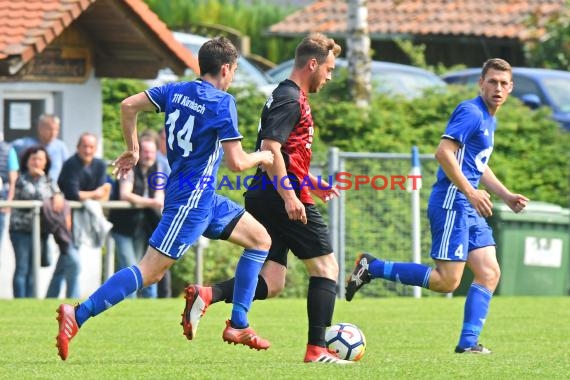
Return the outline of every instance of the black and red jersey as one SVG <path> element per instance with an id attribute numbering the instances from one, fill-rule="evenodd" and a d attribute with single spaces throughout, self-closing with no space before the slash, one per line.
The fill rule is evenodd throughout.
<path id="1" fill-rule="evenodd" d="M 285 160 L 286 170 L 302 203 L 314 204 L 308 183 L 308 175 L 312 152 L 311 148 L 314 130 L 310 106 L 306 95 L 293 80 L 286 79 L 280 83 L 266 103 L 262 111 L 256 149 L 260 148 L 262 140 L 267 139 L 274 140 L 282 144 L 281 151 Z M 245 196 L 265 196 L 278 194 L 273 186 L 265 186 L 269 182 L 260 183 L 261 179 L 257 177 Z M 262 174 L 258 170 L 258 175 Z"/>

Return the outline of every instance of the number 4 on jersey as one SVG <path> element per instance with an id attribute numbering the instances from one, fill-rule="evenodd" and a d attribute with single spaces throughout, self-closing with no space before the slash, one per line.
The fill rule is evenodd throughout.
<path id="1" fill-rule="evenodd" d="M 193 148 L 192 142 L 190 141 L 194 126 L 195 118 L 193 115 L 190 115 L 188 119 L 184 124 L 182 128 L 177 132 L 176 136 L 177 144 L 183 151 L 182 157 L 188 157 Z M 174 137 L 174 133 L 176 122 L 180 115 L 180 111 L 176 110 L 168 115 L 168 119 L 165 124 L 167 128 L 168 136 L 168 144 L 170 149 L 173 150 Z"/>

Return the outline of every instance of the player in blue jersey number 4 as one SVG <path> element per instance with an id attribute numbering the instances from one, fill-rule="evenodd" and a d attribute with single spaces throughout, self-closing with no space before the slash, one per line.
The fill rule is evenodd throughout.
<path id="1" fill-rule="evenodd" d="M 88 319 L 101 313 L 123 300 L 127 295 L 159 281 L 167 270 L 182 256 L 201 235 L 214 239 L 223 239 L 245 247 L 235 272 L 236 282 L 231 316 L 222 334 L 223 340 L 229 343 L 242 344 L 258 350 L 268 348 L 270 343 L 256 334 L 249 326 L 247 314 L 252 302 L 259 272 L 271 247 L 271 239 L 263 226 L 240 206 L 228 199 L 215 193 L 216 186 L 201 186 L 199 182 L 204 176 L 215 178 L 223 155 L 231 171 L 241 171 L 260 165 L 272 165 L 274 155 L 268 151 L 249 153 L 243 151 L 238 126 L 235 99 L 226 92 L 232 82 L 237 65 L 238 52 L 227 38 L 219 37 L 206 42 L 201 48 L 198 55 L 201 77 L 193 82 L 169 83 L 129 97 L 121 102 L 121 122 L 127 149 L 115 162 L 115 172 L 120 179 L 136 166 L 139 156 L 139 148 L 136 123 L 138 113 L 142 111 L 165 112 L 165 129 L 167 137 L 167 155 L 171 171 L 165 194 L 164 210 L 159 224 L 149 240 L 149 248 L 139 264 L 119 270 L 84 302 L 75 307 L 63 303 L 58 309 L 59 332 L 56 338 L 59 355 L 64 361 L 68 356 L 69 342 Z M 186 307 L 183 313 L 184 334 L 190 339 L 194 333 L 188 323 L 190 310 Z"/>
<path id="2" fill-rule="evenodd" d="M 528 201 L 525 196 L 510 192 L 497 178 L 488 164 L 493 148 L 496 121 L 495 114 L 506 100 L 513 88 L 511 64 L 501 59 L 490 59 L 484 63 L 479 83 L 480 93 L 478 97 L 460 103 L 452 114 L 435 155 L 440 165 L 428 204 L 428 217 L 431 225 L 432 243 L 431 256 L 435 262 L 435 269 L 422 264 L 393 262 L 378 259 L 367 253 L 359 255 L 346 289 L 346 298 L 349 302 L 361 287 L 374 278 L 382 278 L 445 293 L 454 291 L 459 285 L 466 263 L 475 275 L 466 298 L 463 325 L 455 353 L 490 354 L 490 350 L 479 343 L 478 339 L 488 313 L 490 301 L 499 281 L 500 273 L 492 231 L 485 219 L 492 214 L 492 202 L 488 192 L 477 188 L 480 182 L 490 191 L 498 196 L 516 213 L 524 209 Z"/>

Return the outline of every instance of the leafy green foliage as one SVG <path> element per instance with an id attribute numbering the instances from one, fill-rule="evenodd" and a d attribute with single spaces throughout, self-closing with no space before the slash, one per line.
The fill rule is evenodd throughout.
<path id="1" fill-rule="evenodd" d="M 172 30 L 187 30 L 196 25 L 222 25 L 239 30 L 242 34 L 250 37 L 251 47 L 251 52 L 266 58 L 274 62 L 280 62 L 291 57 L 298 40 L 286 41 L 277 37 L 265 37 L 265 32 L 268 27 L 280 21 L 297 8 L 291 5 L 281 5 L 269 3 L 259 0 L 246 1 L 242 0 L 175 0 L 171 1 L 157 0 L 144 0 L 149 6 Z"/>
<path id="2" fill-rule="evenodd" d="M 545 32 L 542 36 L 528 40 L 524 47 L 526 59 L 530 67 L 540 67 L 570 71 L 570 10 L 568 2 L 561 13 L 553 15 L 544 26 L 536 21 L 536 17 L 531 17 L 527 23 L 529 27 L 531 35 Z"/>
<path id="3" fill-rule="evenodd" d="M 147 87 L 145 83 L 139 80 L 123 79 L 102 79 L 103 111 L 103 134 L 104 138 L 103 145 L 104 158 L 107 160 L 112 160 L 118 157 L 123 151 L 125 147 L 121 129 L 120 108 L 120 102 L 130 96 L 145 90 Z M 137 128 L 139 133 L 147 129 L 158 131 L 163 127 L 163 115 L 147 112 L 139 114 Z"/>
<path id="4" fill-rule="evenodd" d="M 471 89 L 450 87 L 449 91 L 429 93 L 423 97 L 410 101 L 378 95 L 373 101 L 369 115 L 364 115 L 349 101 L 328 101 L 336 96 L 335 87 L 332 82 L 324 92 L 312 98 L 312 111 L 320 137 L 326 145 L 336 146 L 345 151 L 408 152 L 414 144 L 424 153 L 435 151 L 450 114 L 460 101 L 477 96 Z M 567 206 L 569 190 L 569 158 L 570 134 L 562 130 L 551 118 L 547 109 L 533 111 L 524 106 L 515 98 L 510 98 L 497 115 L 498 123 L 494 150 L 490 165 L 506 186 L 516 191 L 529 195 L 532 199 Z"/>

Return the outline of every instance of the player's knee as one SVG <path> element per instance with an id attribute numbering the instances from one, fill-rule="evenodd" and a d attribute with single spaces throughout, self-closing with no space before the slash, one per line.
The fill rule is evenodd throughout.
<path id="1" fill-rule="evenodd" d="M 334 255 L 335 254 L 331 254 L 326 256 L 322 256 L 316 259 L 306 263 L 308 270 L 310 276 L 315 277 L 323 277 L 331 279 L 336 281 L 338 277 L 339 271 L 339 267 Z"/>
<path id="2" fill-rule="evenodd" d="M 497 286 L 501 276 L 501 272 L 499 266 L 489 267 L 479 271 L 474 275 L 474 282 L 478 283 L 489 289 L 494 290 Z"/>
<path id="3" fill-rule="evenodd" d="M 460 286 L 461 277 L 451 276 L 433 276 L 430 280 L 430 290 L 443 293 L 450 293 L 456 290 Z"/>
<path id="4" fill-rule="evenodd" d="M 271 245 L 271 239 L 268 233 L 264 232 L 266 233 L 262 234 L 261 235 L 259 238 L 259 243 L 258 243 L 261 250 L 263 250 L 267 251 L 270 249 Z"/>
<path id="5" fill-rule="evenodd" d="M 258 232 L 257 230 L 256 233 L 252 234 L 253 244 L 256 249 L 264 251 L 268 251 L 270 249 L 271 245 L 271 239 L 269 235 L 265 229 L 261 228 Z"/>
<path id="6" fill-rule="evenodd" d="M 270 298 L 275 297 L 280 294 L 283 289 L 284 289 L 285 283 L 285 279 L 277 278 L 275 278 L 269 281 L 269 282 L 266 280 L 268 292 L 267 298 Z"/>

